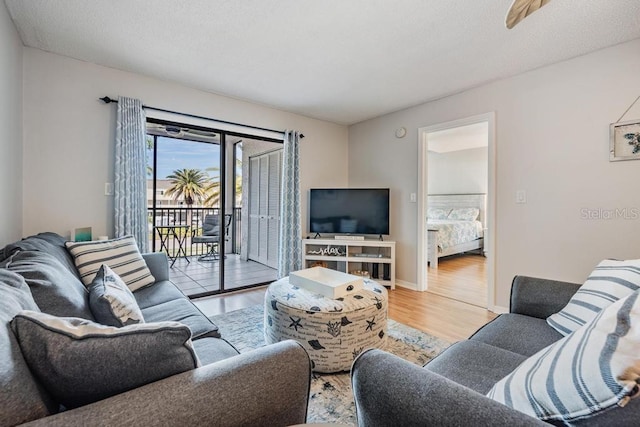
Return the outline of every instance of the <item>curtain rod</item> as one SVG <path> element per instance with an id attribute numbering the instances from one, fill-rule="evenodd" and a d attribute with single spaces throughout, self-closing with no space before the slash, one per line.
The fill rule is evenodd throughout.
<path id="1" fill-rule="evenodd" d="M 179 115 L 187 117 L 206 120 L 221 123 L 253 129 L 277 133 L 283 134 L 286 132 L 277 130 L 260 127 L 239 123 L 228 121 L 202 116 L 170 110 L 154 107 L 143 105 L 142 104 L 142 108 L 161 112 Z M 118 103 L 118 99 L 113 99 L 108 96 L 105 96 L 101 98 L 98 98 L 106 104 L 114 103 Z M 304 138 L 304 134 L 300 134 L 300 138 Z"/>

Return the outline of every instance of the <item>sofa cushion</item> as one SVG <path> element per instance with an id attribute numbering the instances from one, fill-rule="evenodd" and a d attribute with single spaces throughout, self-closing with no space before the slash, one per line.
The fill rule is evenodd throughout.
<path id="1" fill-rule="evenodd" d="M 631 398 L 640 395 L 640 351 L 640 292 L 635 292 L 600 311 L 595 319 L 573 333 L 530 357 L 510 374 L 498 382 L 489 393 L 488 397 L 526 414 L 547 421 L 570 422 L 595 415 L 612 407 L 614 411 L 625 411 L 617 406 L 625 406 Z"/>
<path id="2" fill-rule="evenodd" d="M 483 394 L 487 393 L 497 382 L 523 362 L 527 358 L 522 355 L 477 341 L 468 340 L 456 343 L 425 365 L 425 368 L 453 381 Z"/>
<path id="3" fill-rule="evenodd" d="M 181 300 L 186 298 L 184 294 L 170 281 L 161 281 L 155 283 L 152 285 L 135 291 L 133 294 L 137 301 L 141 309 L 143 309 L 170 301 L 177 300 Z"/>
<path id="4" fill-rule="evenodd" d="M 123 279 L 129 288 L 133 291 L 154 283 L 155 279 L 151 274 L 139 251 L 136 241 L 131 235 L 119 238 L 103 241 L 81 242 L 67 242 L 66 245 L 72 256 L 83 283 L 88 286 L 92 281 L 102 264 L 106 264 Z"/>
<path id="5" fill-rule="evenodd" d="M 102 265 L 89 287 L 89 298 L 91 310 L 97 322 L 109 326 L 120 327 L 132 324 L 144 323 L 143 316 L 137 303 L 135 298 L 130 290 L 118 275 L 113 272 L 107 265 Z"/>
<path id="6" fill-rule="evenodd" d="M 548 324 L 565 336 L 576 330 L 590 321 L 604 308 L 632 293 L 640 288 L 640 259 L 624 261 L 608 260 L 602 261 L 594 270 L 585 282 L 574 295 L 566 306 L 559 312 L 547 317 Z"/>
<path id="7" fill-rule="evenodd" d="M 8 270 L 0 268 L 0 382 L 2 389 L 0 396 L 0 425 L 3 426 L 19 424 L 46 416 L 56 411 L 57 407 L 47 393 L 36 381 L 26 364 L 15 336 L 10 328 L 10 322 L 17 313 L 23 310 L 38 310 L 27 285 L 21 276 Z"/>
<path id="8" fill-rule="evenodd" d="M 22 311 L 12 320 L 11 325 L 30 369 L 56 400 L 68 408 L 78 407 L 197 367 L 199 363 L 191 342 L 191 331 L 183 325 L 173 322 L 135 324 L 119 328 L 100 325 L 80 318 L 61 318 L 31 311 Z"/>
<path id="9" fill-rule="evenodd" d="M 153 306 L 142 308 L 142 313 L 146 322 L 172 321 L 179 322 L 189 327 L 192 333 L 193 339 L 195 339 L 206 336 L 219 337 L 218 327 L 214 324 L 185 297 L 177 300 L 173 300 Z"/>
<path id="10" fill-rule="evenodd" d="M 551 344 L 563 338 L 557 331 L 549 326 L 545 320 L 524 315 L 508 313 L 510 314 L 503 314 L 484 326 L 471 336 L 471 340 L 478 341 L 523 355 L 528 357 Z"/>
<path id="11" fill-rule="evenodd" d="M 206 337 L 201 338 L 193 341 L 193 345 L 196 353 L 201 364 L 204 365 L 210 364 L 216 362 L 238 355 L 240 353 L 232 345 L 225 340 L 220 338 Z"/>
<path id="12" fill-rule="evenodd" d="M 21 250 L 24 251 L 36 251 L 45 252 L 54 257 L 72 273 L 79 277 L 72 257 L 67 250 L 65 246 L 66 239 L 58 234 L 49 232 L 46 232 L 31 236 L 10 244 L 0 251 L 0 259 L 4 259 L 8 258 L 16 252 Z"/>
<path id="13" fill-rule="evenodd" d="M 90 320 L 94 319 L 89 306 L 88 291 L 76 276 L 72 273 L 55 257 L 47 253 L 38 251 L 17 251 L 5 263 L 6 268 L 23 276 L 39 309 L 44 312 L 57 316 L 63 316 L 78 317 Z"/>

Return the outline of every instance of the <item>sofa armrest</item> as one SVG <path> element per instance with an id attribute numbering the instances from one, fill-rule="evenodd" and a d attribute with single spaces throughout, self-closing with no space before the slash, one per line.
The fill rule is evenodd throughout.
<path id="1" fill-rule="evenodd" d="M 510 313 L 520 314 L 544 319 L 551 315 L 560 311 L 569 301 L 581 285 L 580 284 L 523 276 L 515 276 L 512 283 L 510 307 Z"/>
<path id="2" fill-rule="evenodd" d="M 169 268 L 168 259 L 166 254 L 162 252 L 158 252 L 154 253 L 148 253 L 142 254 L 143 258 L 151 272 L 157 282 L 162 281 L 169 280 Z"/>
<path id="3" fill-rule="evenodd" d="M 37 420 L 26 425 L 67 426 L 102 426 L 125 425 L 147 426 L 190 425 L 226 426 L 260 426 L 291 425 L 305 422 L 311 375 L 310 361 L 306 352 L 299 344 L 293 341 L 285 341 L 271 345 L 164 379 L 98 402 Z"/>
<path id="4" fill-rule="evenodd" d="M 422 426 L 435 425 L 439 426 L 492 425 L 542 426 L 546 424 L 492 400 L 470 389 L 393 355 L 380 350 L 367 350 L 357 358 L 352 368 L 351 379 L 356 405 L 358 426 Z"/>

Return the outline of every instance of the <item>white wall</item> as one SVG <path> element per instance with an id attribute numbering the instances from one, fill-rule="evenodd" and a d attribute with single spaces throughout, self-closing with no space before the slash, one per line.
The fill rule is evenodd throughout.
<path id="1" fill-rule="evenodd" d="M 196 90 L 136 74 L 120 71 L 25 47 L 24 52 L 24 235 L 47 230 L 67 234 L 73 226 L 92 226 L 96 235 L 113 235 L 113 199 L 104 195 L 104 182 L 113 182 L 113 160 L 116 105 L 105 105 L 97 99 L 106 95 L 113 97 L 120 95 L 139 98 L 147 105 L 275 129 L 294 129 L 302 131 L 306 136 L 301 143 L 300 154 L 301 185 L 303 193 L 303 225 L 305 221 L 307 189 L 314 186 L 345 186 L 347 181 L 347 127 Z"/>
<path id="2" fill-rule="evenodd" d="M 582 282 L 597 262 L 604 258 L 640 258 L 640 219 L 582 220 L 582 209 L 640 208 L 640 193 L 637 189 L 640 161 L 609 162 L 609 127 L 640 93 L 640 39 L 630 42 L 490 84 L 456 95 L 357 124 L 349 127 L 349 184 L 390 187 L 392 192 L 391 239 L 398 241 L 397 262 L 397 279 L 416 283 L 417 205 L 409 201 L 410 193 L 417 192 L 418 128 L 489 112 L 496 111 L 497 190 L 496 195 L 496 305 L 508 307 L 511 280 L 515 273 Z M 514 204 L 517 189 L 527 190 L 527 204 Z M 402 126 L 408 129 L 407 138 L 394 138 L 394 129 Z M 629 112 L 626 119 L 640 119 L 640 104 Z"/>
<path id="3" fill-rule="evenodd" d="M 0 139 L 0 205 L 2 209 L 0 224 L 0 247 L 20 238 L 22 234 L 22 105 L 22 43 L 7 10 L 4 2 L 0 2 L 0 127 L 2 135 Z"/>
<path id="4" fill-rule="evenodd" d="M 487 193 L 488 177 L 488 147 L 483 147 L 479 148 L 469 149 L 448 152 L 444 153 L 428 152 L 428 165 L 427 169 L 428 177 L 428 194 L 453 194 L 476 193 Z"/>

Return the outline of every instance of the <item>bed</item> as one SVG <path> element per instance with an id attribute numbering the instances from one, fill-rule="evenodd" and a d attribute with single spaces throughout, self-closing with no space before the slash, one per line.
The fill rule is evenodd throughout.
<path id="1" fill-rule="evenodd" d="M 486 194 L 447 194 L 445 195 L 428 195 L 427 224 L 427 258 L 430 268 L 438 269 L 438 259 L 447 256 L 474 250 L 478 250 L 482 253 L 484 249 L 484 230 L 486 226 Z"/>

